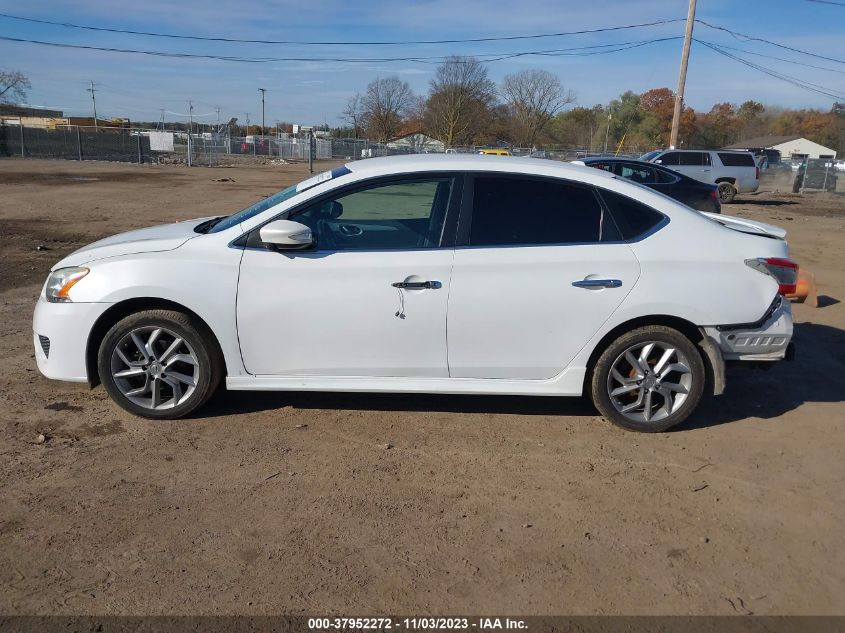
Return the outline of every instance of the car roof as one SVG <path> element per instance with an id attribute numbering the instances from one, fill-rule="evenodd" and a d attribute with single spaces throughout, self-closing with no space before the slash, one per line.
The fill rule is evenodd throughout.
<path id="1" fill-rule="evenodd" d="M 694 152 L 710 152 L 725 153 L 748 154 L 754 154 L 748 150 L 738 150 L 716 149 L 665 149 L 663 150 L 657 150 L 662 153 L 671 152 L 687 153 Z"/>
<path id="2" fill-rule="evenodd" d="M 580 180 L 591 180 L 596 177 L 614 179 L 615 175 L 571 163 L 537 158 L 471 154 L 444 154 L 440 155 L 424 154 L 407 155 L 373 158 L 350 162 L 345 165 L 352 173 L 362 177 L 408 173 L 438 171 L 500 172 L 535 175 L 543 175 Z"/>
<path id="3" fill-rule="evenodd" d="M 653 164 L 636 158 L 618 157 L 591 157 L 579 159 L 578 160 L 586 164 L 597 162 L 619 162 L 640 163 L 644 165 L 653 166 Z"/>

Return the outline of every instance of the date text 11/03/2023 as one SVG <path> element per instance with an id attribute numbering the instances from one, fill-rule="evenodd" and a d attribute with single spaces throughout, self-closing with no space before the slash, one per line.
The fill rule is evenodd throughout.
<path id="1" fill-rule="evenodd" d="M 380 617 L 336 617 L 332 618 L 308 618 L 308 629 L 313 631 L 344 630 L 388 630 L 395 629 L 418 630 L 523 630 L 527 628 L 526 621 L 519 619 L 492 617 L 478 617 L 474 618 L 458 617 L 416 617 L 402 618 Z"/>

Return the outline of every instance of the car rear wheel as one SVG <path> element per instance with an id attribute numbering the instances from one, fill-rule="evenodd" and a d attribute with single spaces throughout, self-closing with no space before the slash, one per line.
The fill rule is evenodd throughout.
<path id="1" fill-rule="evenodd" d="M 189 414 L 207 401 L 221 381 L 223 364 L 211 336 L 204 325 L 184 313 L 167 310 L 149 310 L 130 315 L 115 324 L 106 334 L 99 348 L 98 365 L 100 380 L 112 399 L 119 405 L 135 415 L 155 419 L 175 419 Z"/>
<path id="2" fill-rule="evenodd" d="M 736 189 L 732 183 L 728 182 L 720 182 L 718 185 L 718 192 L 721 203 L 725 204 L 733 202 L 734 199 L 737 193 Z"/>
<path id="3" fill-rule="evenodd" d="M 696 346 L 682 333 L 666 326 L 647 326 L 629 332 L 621 336 L 607 347 L 596 362 L 591 378 L 591 396 L 596 407 L 607 420 L 625 429 L 642 432 L 658 432 L 663 431 L 685 420 L 696 408 L 702 396 L 706 377 L 704 363 Z"/>

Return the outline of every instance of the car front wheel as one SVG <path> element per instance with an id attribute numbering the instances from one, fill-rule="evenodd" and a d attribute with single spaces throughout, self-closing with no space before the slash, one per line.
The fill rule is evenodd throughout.
<path id="1" fill-rule="evenodd" d="M 187 415 L 206 402 L 219 384 L 222 374 L 222 364 L 208 329 L 189 315 L 171 310 L 149 310 L 130 315 L 115 324 L 106 334 L 99 348 L 98 365 L 100 380 L 112 399 L 119 405 L 135 415 L 156 419 L 175 419 Z"/>
<path id="2" fill-rule="evenodd" d="M 666 326 L 647 326 L 626 333 L 610 344 L 602 353 L 595 364 L 591 381 L 591 396 L 596 407 L 606 419 L 625 429 L 642 432 L 658 432 L 663 431 L 685 420 L 696 408 L 702 396 L 706 377 L 704 363 L 695 345 L 682 333 Z"/>

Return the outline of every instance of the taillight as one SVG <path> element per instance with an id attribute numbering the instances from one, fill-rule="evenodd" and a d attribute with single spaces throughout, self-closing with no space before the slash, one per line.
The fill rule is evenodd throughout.
<path id="1" fill-rule="evenodd" d="M 757 258 L 745 260 L 746 265 L 764 274 L 771 276 L 778 282 L 779 286 L 778 292 L 783 295 L 795 293 L 798 279 L 798 271 L 799 267 L 797 263 L 791 260 L 782 258 Z"/>
<path id="2" fill-rule="evenodd" d="M 714 188 L 710 190 L 709 197 L 714 200 L 718 200 L 719 199 L 718 188 Z"/>

